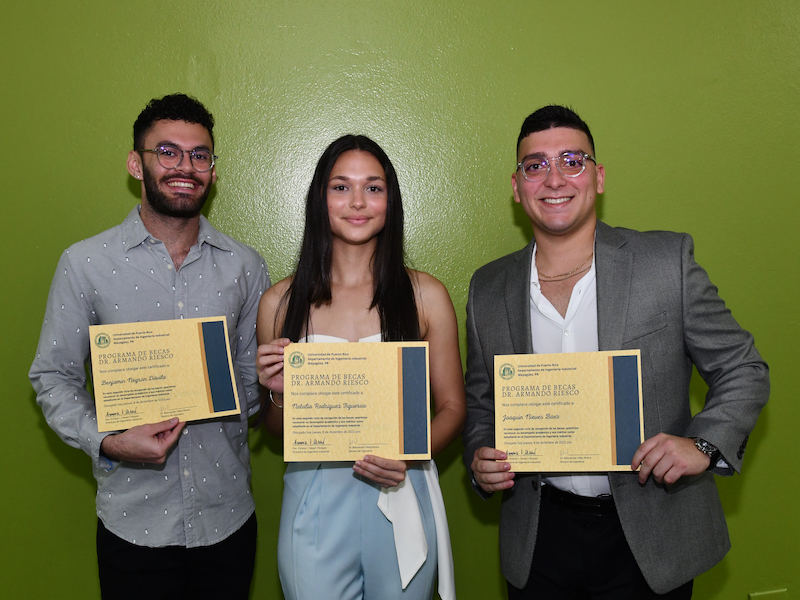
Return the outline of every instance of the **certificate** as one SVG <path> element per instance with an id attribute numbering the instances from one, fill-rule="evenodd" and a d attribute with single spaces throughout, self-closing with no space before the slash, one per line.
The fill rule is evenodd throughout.
<path id="1" fill-rule="evenodd" d="M 407 460 L 430 459 L 430 422 L 428 342 L 363 343 L 311 343 L 289 344 L 284 352 L 284 461 L 289 462 L 318 461 L 356 461 L 371 453 L 386 458 Z"/>
<path id="2" fill-rule="evenodd" d="M 135 425 L 159 422 L 174 417 L 187 421 L 241 414 L 234 378 L 225 317 L 97 325 L 90 327 L 92 374 L 99 432 L 127 429 Z"/>
<path id="3" fill-rule="evenodd" d="M 641 357 L 639 350 L 601 352 L 495 356 L 495 447 L 506 452 L 513 472 L 582 472 L 629 471 L 633 455 L 644 439 L 642 411 Z"/>

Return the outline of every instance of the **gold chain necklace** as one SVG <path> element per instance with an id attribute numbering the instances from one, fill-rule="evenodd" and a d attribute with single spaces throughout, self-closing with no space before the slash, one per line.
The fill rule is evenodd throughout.
<path id="1" fill-rule="evenodd" d="M 592 258 L 593 254 L 592 252 L 583 262 L 574 269 L 570 271 L 557 275 L 548 275 L 544 274 L 539 270 L 538 275 L 540 281 L 544 279 L 548 281 L 542 281 L 544 282 L 551 281 L 555 282 L 564 280 L 569 278 L 578 273 L 586 270 L 589 268 L 581 270 L 584 265 Z"/>

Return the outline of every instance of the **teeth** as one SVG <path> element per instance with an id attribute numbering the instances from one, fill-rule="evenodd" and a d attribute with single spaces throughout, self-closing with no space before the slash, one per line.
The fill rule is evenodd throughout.
<path id="1" fill-rule="evenodd" d="M 170 182 L 167 186 L 174 187 L 178 187 L 190 189 L 194 189 L 194 184 L 185 182 Z"/>
<path id="2" fill-rule="evenodd" d="M 544 198 L 543 200 L 545 203 L 554 205 L 563 203 L 571 199 L 571 197 L 567 197 L 563 198 Z"/>

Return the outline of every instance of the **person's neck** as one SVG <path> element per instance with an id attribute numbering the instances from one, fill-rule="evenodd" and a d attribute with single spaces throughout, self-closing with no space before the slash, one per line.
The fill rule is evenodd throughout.
<path id="1" fill-rule="evenodd" d="M 144 200 L 141 205 L 140 216 L 145 227 L 152 236 L 162 241 L 171 257 L 176 271 L 178 270 L 191 249 L 197 242 L 200 220 L 199 215 L 192 217 L 172 217 L 155 212 Z"/>
<path id="2" fill-rule="evenodd" d="M 591 256 L 594 250 L 594 241 L 595 227 L 587 227 L 577 232 L 564 235 L 554 235 L 542 232 L 534 232 L 536 243 L 536 267 L 539 272 L 552 276 L 565 274 L 577 268 Z"/>
<path id="3" fill-rule="evenodd" d="M 372 285 L 373 276 L 372 263 L 376 244 L 351 245 L 345 244 L 338 244 L 334 242 L 331 261 L 331 280 L 333 284 L 345 287 L 356 287 L 367 284 Z"/>

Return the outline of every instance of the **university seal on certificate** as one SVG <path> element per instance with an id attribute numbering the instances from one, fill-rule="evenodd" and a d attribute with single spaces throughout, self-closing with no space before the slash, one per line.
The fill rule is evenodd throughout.
<path id="1" fill-rule="evenodd" d="M 506 452 L 513 472 L 582 472 L 629 471 L 633 455 L 644 439 L 642 409 L 641 358 L 639 350 L 601 352 L 495 356 L 495 447 Z"/>
<path id="2" fill-rule="evenodd" d="M 387 458 L 409 460 L 430 459 L 430 409 L 428 342 L 363 342 L 359 343 L 302 343 L 286 346 L 284 355 L 284 461 L 289 462 L 318 461 L 356 461 L 368 453 Z"/>
<path id="3" fill-rule="evenodd" d="M 241 413 L 234 378 L 225 316 L 209 318 L 97 325 L 90 327 L 92 375 L 99 432 L 119 430 L 176 417 L 182 421 L 199 420 Z"/>

